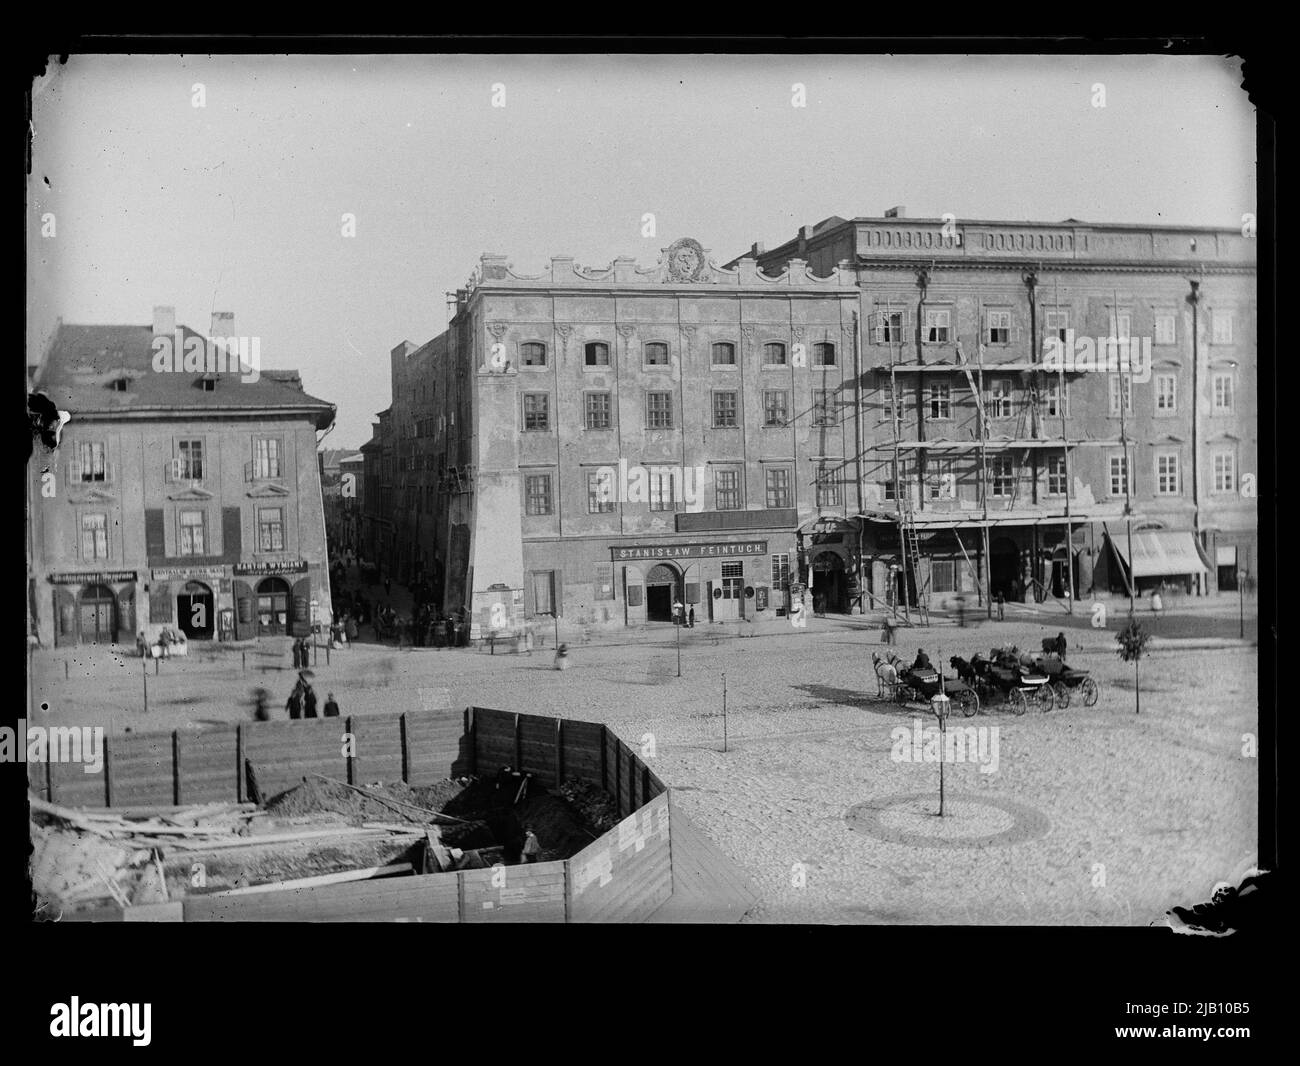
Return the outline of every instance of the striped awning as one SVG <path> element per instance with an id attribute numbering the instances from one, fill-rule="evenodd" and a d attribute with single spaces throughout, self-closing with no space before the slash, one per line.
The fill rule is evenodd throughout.
<path id="1" fill-rule="evenodd" d="M 1133 531 L 1132 536 L 1133 562 L 1129 564 L 1129 537 L 1123 530 L 1113 532 L 1107 527 L 1105 532 L 1123 563 L 1130 566 L 1133 578 L 1170 576 L 1207 573 L 1207 567 L 1199 550 L 1193 533 L 1189 531 Z"/>

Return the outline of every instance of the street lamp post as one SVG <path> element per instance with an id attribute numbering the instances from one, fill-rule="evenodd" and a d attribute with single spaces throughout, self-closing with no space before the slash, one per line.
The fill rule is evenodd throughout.
<path id="1" fill-rule="evenodd" d="M 1240 639 L 1244 640 L 1244 591 L 1245 571 L 1239 569 L 1237 573 L 1237 580 L 1239 595 L 1239 635 Z"/>

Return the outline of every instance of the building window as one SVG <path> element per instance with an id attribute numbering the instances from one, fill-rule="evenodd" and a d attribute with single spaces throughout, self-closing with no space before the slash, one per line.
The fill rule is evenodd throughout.
<path id="1" fill-rule="evenodd" d="M 1115 455 L 1110 457 L 1109 468 L 1110 496 L 1116 497 L 1128 495 L 1128 466 L 1127 455 Z"/>
<path id="2" fill-rule="evenodd" d="M 647 427 L 651 429 L 671 429 L 673 425 L 672 393 L 667 391 L 655 391 L 646 393 Z"/>
<path id="3" fill-rule="evenodd" d="M 605 469 L 595 471 L 588 471 L 587 478 L 588 513 L 610 513 L 615 510 L 614 487 L 614 476 L 612 471 Z"/>
<path id="4" fill-rule="evenodd" d="M 1236 492 L 1235 455 L 1232 451 L 1220 450 L 1213 453 L 1212 457 L 1213 477 L 1212 481 L 1214 494 L 1230 494 Z"/>
<path id="5" fill-rule="evenodd" d="M 763 394 L 764 410 L 764 428 L 785 428 L 788 423 L 788 414 L 789 392 L 784 390 L 765 390 Z"/>
<path id="6" fill-rule="evenodd" d="M 1130 375 L 1124 374 L 1111 374 L 1109 378 L 1109 407 L 1111 416 L 1118 416 L 1120 412 L 1121 396 L 1123 399 L 1123 414 L 1132 414 L 1132 379 Z"/>
<path id="7" fill-rule="evenodd" d="M 180 440 L 178 444 L 178 468 L 180 480 L 202 480 L 204 476 L 203 445 L 202 440 Z"/>
<path id="8" fill-rule="evenodd" d="M 675 509 L 675 472 L 670 468 L 656 470 L 652 468 L 649 473 L 650 491 L 650 511 L 671 511 Z"/>
<path id="9" fill-rule="evenodd" d="M 777 342 L 765 343 L 763 351 L 764 357 L 764 365 L 772 366 L 777 365 L 785 365 L 787 361 L 786 348 L 785 344 Z"/>
<path id="10" fill-rule="evenodd" d="M 255 441 L 254 476 L 258 478 L 280 478 L 282 474 L 280 446 L 280 442 L 278 438 L 257 438 Z"/>
<path id="11" fill-rule="evenodd" d="M 816 502 L 818 507 L 838 507 L 840 503 L 840 489 L 838 468 L 827 464 L 820 464 L 816 477 Z"/>
<path id="12" fill-rule="evenodd" d="M 284 535 L 283 512 L 281 508 L 259 508 L 257 512 L 258 534 L 258 552 L 281 552 L 285 550 Z"/>
<path id="13" fill-rule="evenodd" d="M 534 614 L 549 616 L 553 614 L 555 609 L 555 571 L 534 571 L 532 575 Z"/>
<path id="14" fill-rule="evenodd" d="M 713 344 L 711 349 L 713 365 L 735 365 L 735 345 L 727 342 L 719 342 Z"/>
<path id="15" fill-rule="evenodd" d="M 1068 339 L 1067 334 L 1069 327 L 1069 310 L 1046 310 L 1045 315 L 1045 337 L 1054 337 L 1062 343 L 1066 343 Z"/>
<path id="16" fill-rule="evenodd" d="M 991 495 L 995 497 L 1009 497 L 1014 494 L 1015 482 L 1012 457 L 1008 456 L 996 456 L 989 461 L 989 466 L 991 477 Z"/>
<path id="17" fill-rule="evenodd" d="M 1176 377 L 1171 374 L 1162 374 L 1155 377 L 1155 409 L 1157 414 L 1172 414 L 1176 412 Z"/>
<path id="18" fill-rule="evenodd" d="M 765 470 L 765 498 L 766 507 L 770 509 L 790 508 L 791 502 L 790 469 L 783 467 L 770 467 Z"/>
<path id="19" fill-rule="evenodd" d="M 1068 417 L 1069 413 L 1068 396 L 1068 386 L 1063 387 L 1060 381 L 1049 384 L 1046 388 L 1046 415 L 1059 417 L 1063 415 Z"/>
<path id="20" fill-rule="evenodd" d="M 836 355 L 835 344 L 828 342 L 821 342 L 813 344 L 813 366 L 836 366 Z"/>
<path id="21" fill-rule="evenodd" d="M 74 479 L 81 482 L 104 482 L 106 478 L 106 445 L 102 442 L 79 442 L 77 446 L 77 466 Z"/>
<path id="22" fill-rule="evenodd" d="M 722 562 L 721 567 L 721 585 L 722 599 L 742 599 L 744 592 L 743 562 Z"/>
<path id="23" fill-rule="evenodd" d="M 549 431 L 549 395 L 544 393 L 524 393 L 523 398 L 524 426 L 525 431 Z"/>
<path id="24" fill-rule="evenodd" d="M 836 416 L 834 396 L 834 390 L 813 390 L 813 426 L 836 426 Z"/>
<path id="25" fill-rule="evenodd" d="M 947 420 L 951 418 L 951 386 L 943 382 L 929 385 L 929 396 L 930 418 L 937 420 Z"/>
<path id="26" fill-rule="evenodd" d="M 988 336 L 987 344 L 1006 345 L 1010 343 L 1011 337 L 1011 312 L 1007 310 L 1001 310 L 987 312 Z"/>
<path id="27" fill-rule="evenodd" d="M 1177 454 L 1173 453 L 1159 454 L 1156 458 L 1156 482 L 1158 495 L 1176 495 L 1180 494 L 1179 473 L 1179 462 Z"/>
<path id="28" fill-rule="evenodd" d="M 951 311 L 947 309 L 926 309 L 925 314 L 925 338 L 927 343 L 948 343 L 951 338 Z"/>
<path id="29" fill-rule="evenodd" d="M 875 317 L 875 324 L 873 328 L 873 339 L 876 343 L 887 344 L 901 343 L 905 340 L 904 331 L 907 316 L 901 311 L 877 311 Z"/>
<path id="30" fill-rule="evenodd" d="M 991 382 L 990 387 L 989 418 L 1008 418 L 1013 417 L 1013 408 L 1012 383 L 1010 379 L 996 379 Z"/>
<path id="31" fill-rule="evenodd" d="M 790 553 L 777 553 L 772 555 L 772 583 L 774 588 L 778 590 L 787 590 L 790 583 Z"/>
<path id="32" fill-rule="evenodd" d="M 529 342 L 521 345 L 521 364 L 526 367 L 543 367 L 547 365 L 547 349 L 545 344 L 537 342 Z"/>
<path id="33" fill-rule="evenodd" d="M 1047 494 L 1065 496 L 1067 491 L 1067 485 L 1066 460 L 1064 456 L 1048 456 Z"/>
<path id="34" fill-rule="evenodd" d="M 542 516 L 552 514 L 553 510 L 551 474 L 537 474 L 525 476 L 526 514 L 530 516 Z"/>
<path id="35" fill-rule="evenodd" d="M 107 525 L 107 515 L 100 513 L 82 514 L 81 521 L 81 555 L 84 560 L 102 560 L 108 558 Z"/>
<path id="36" fill-rule="evenodd" d="M 1225 414 L 1233 412 L 1233 377 L 1229 374 L 1215 374 L 1212 380 L 1213 396 L 1212 413 L 1219 414 Z"/>
<path id="37" fill-rule="evenodd" d="M 586 428 L 590 430 L 608 430 L 611 426 L 611 396 L 609 392 L 587 392 L 585 396 L 585 406 Z"/>
<path id="38" fill-rule="evenodd" d="M 649 342 L 644 345 L 643 351 L 644 365 L 657 366 L 669 364 L 669 349 L 667 343 L 659 342 Z"/>
<path id="39" fill-rule="evenodd" d="M 589 342 L 584 346 L 585 366 L 609 366 L 609 345 L 603 342 Z"/>
<path id="40" fill-rule="evenodd" d="M 713 424 L 715 428 L 735 428 L 737 424 L 737 393 L 733 391 L 719 391 L 713 393 Z"/>
<path id="41" fill-rule="evenodd" d="M 181 510 L 179 514 L 179 556 L 201 556 L 205 554 L 206 530 L 205 512 L 199 510 Z"/>
<path id="42" fill-rule="evenodd" d="M 1231 312 L 1223 311 L 1215 311 L 1212 315 L 1212 344 L 1231 344 L 1233 340 L 1233 316 Z"/>
<path id="43" fill-rule="evenodd" d="M 1172 345 L 1176 343 L 1176 315 L 1169 313 L 1158 313 L 1155 317 L 1154 343 L 1162 345 Z"/>
<path id="44" fill-rule="evenodd" d="M 928 489 L 929 498 L 933 500 L 952 499 L 956 496 L 956 480 L 952 460 L 935 460 L 930 461 L 927 471 Z"/>
<path id="45" fill-rule="evenodd" d="M 930 565 L 931 581 L 931 591 L 938 593 L 948 593 L 957 591 L 956 576 L 956 561 L 951 559 L 931 559 Z"/>
<path id="46" fill-rule="evenodd" d="M 733 469 L 716 470 L 715 477 L 715 506 L 717 510 L 739 510 L 742 505 L 740 485 L 740 471 Z"/>
<path id="47" fill-rule="evenodd" d="M 1119 312 L 1118 314 L 1112 309 L 1109 320 L 1110 324 L 1110 337 L 1117 340 L 1126 340 L 1131 338 L 1131 316 L 1129 312 Z"/>

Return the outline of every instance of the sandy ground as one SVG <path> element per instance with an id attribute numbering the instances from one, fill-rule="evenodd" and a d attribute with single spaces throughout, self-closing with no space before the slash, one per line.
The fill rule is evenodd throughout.
<path id="1" fill-rule="evenodd" d="M 673 627 L 637 634 L 630 643 L 572 648 L 572 669 L 553 671 L 550 650 L 529 656 L 358 645 L 316 665 L 318 693 L 334 692 L 344 715 L 468 704 L 607 723 L 646 758 L 694 820 L 751 875 L 763 897 L 749 920 L 775 922 L 1147 925 L 1171 907 L 1206 900 L 1216 881 L 1239 878 L 1256 854 L 1257 760 L 1243 755 L 1243 734 L 1257 734 L 1257 652 L 1249 647 L 1153 651 L 1142 665 L 1142 715 L 1134 715 L 1133 670 L 1113 653 L 1118 612 L 1108 630 L 1068 629 L 1071 664 L 1092 671 L 1102 686 L 1098 705 L 1015 717 L 1000 708 L 952 724 L 997 730 L 998 771 L 986 774 L 972 762 L 945 765 L 945 818 L 937 818 L 939 764 L 899 760 L 893 730 L 934 724 L 926 710 L 879 701 L 869 655 L 878 648 L 878 630 L 855 620 L 816 619 L 805 630 L 720 640 L 718 626 L 684 631 L 679 679 Z M 270 689 L 279 716 L 292 681 L 287 640 L 245 652 L 208 646 L 148 671 L 149 713 L 142 712 L 142 661 L 97 648 L 37 652 L 33 660 L 35 723 L 160 730 L 248 719 L 247 694 L 258 683 Z M 1061 627 L 1033 616 L 1009 617 L 1007 622 L 902 632 L 899 651 L 910 658 L 922 644 L 936 662 L 1011 641 L 1030 649 Z M 725 674 L 727 752 L 723 752 Z"/>

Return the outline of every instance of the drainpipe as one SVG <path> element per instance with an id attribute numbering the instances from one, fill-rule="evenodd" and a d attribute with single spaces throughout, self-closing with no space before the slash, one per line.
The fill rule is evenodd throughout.
<path id="1" fill-rule="evenodd" d="M 1199 483 L 1198 419 L 1200 399 L 1199 386 L 1199 318 L 1198 313 L 1200 280 L 1189 279 L 1190 291 L 1187 300 L 1191 304 L 1193 317 L 1192 338 L 1192 397 L 1191 430 L 1193 515 L 1194 536 L 1199 547 L 1204 548 L 1201 538 L 1200 518 Z M 1202 585 L 1202 579 L 1198 577 L 1198 591 Z"/>
<path id="2" fill-rule="evenodd" d="M 867 582 L 863 567 L 863 550 L 864 520 L 862 516 L 864 507 L 862 463 L 863 447 L 862 410 L 861 397 L 862 375 L 861 325 L 859 311 L 852 311 L 854 336 L 854 378 L 855 408 L 854 421 L 855 443 L 855 472 L 857 488 L 856 498 L 858 518 L 857 543 L 858 601 L 859 613 L 863 612 L 863 597 Z"/>

